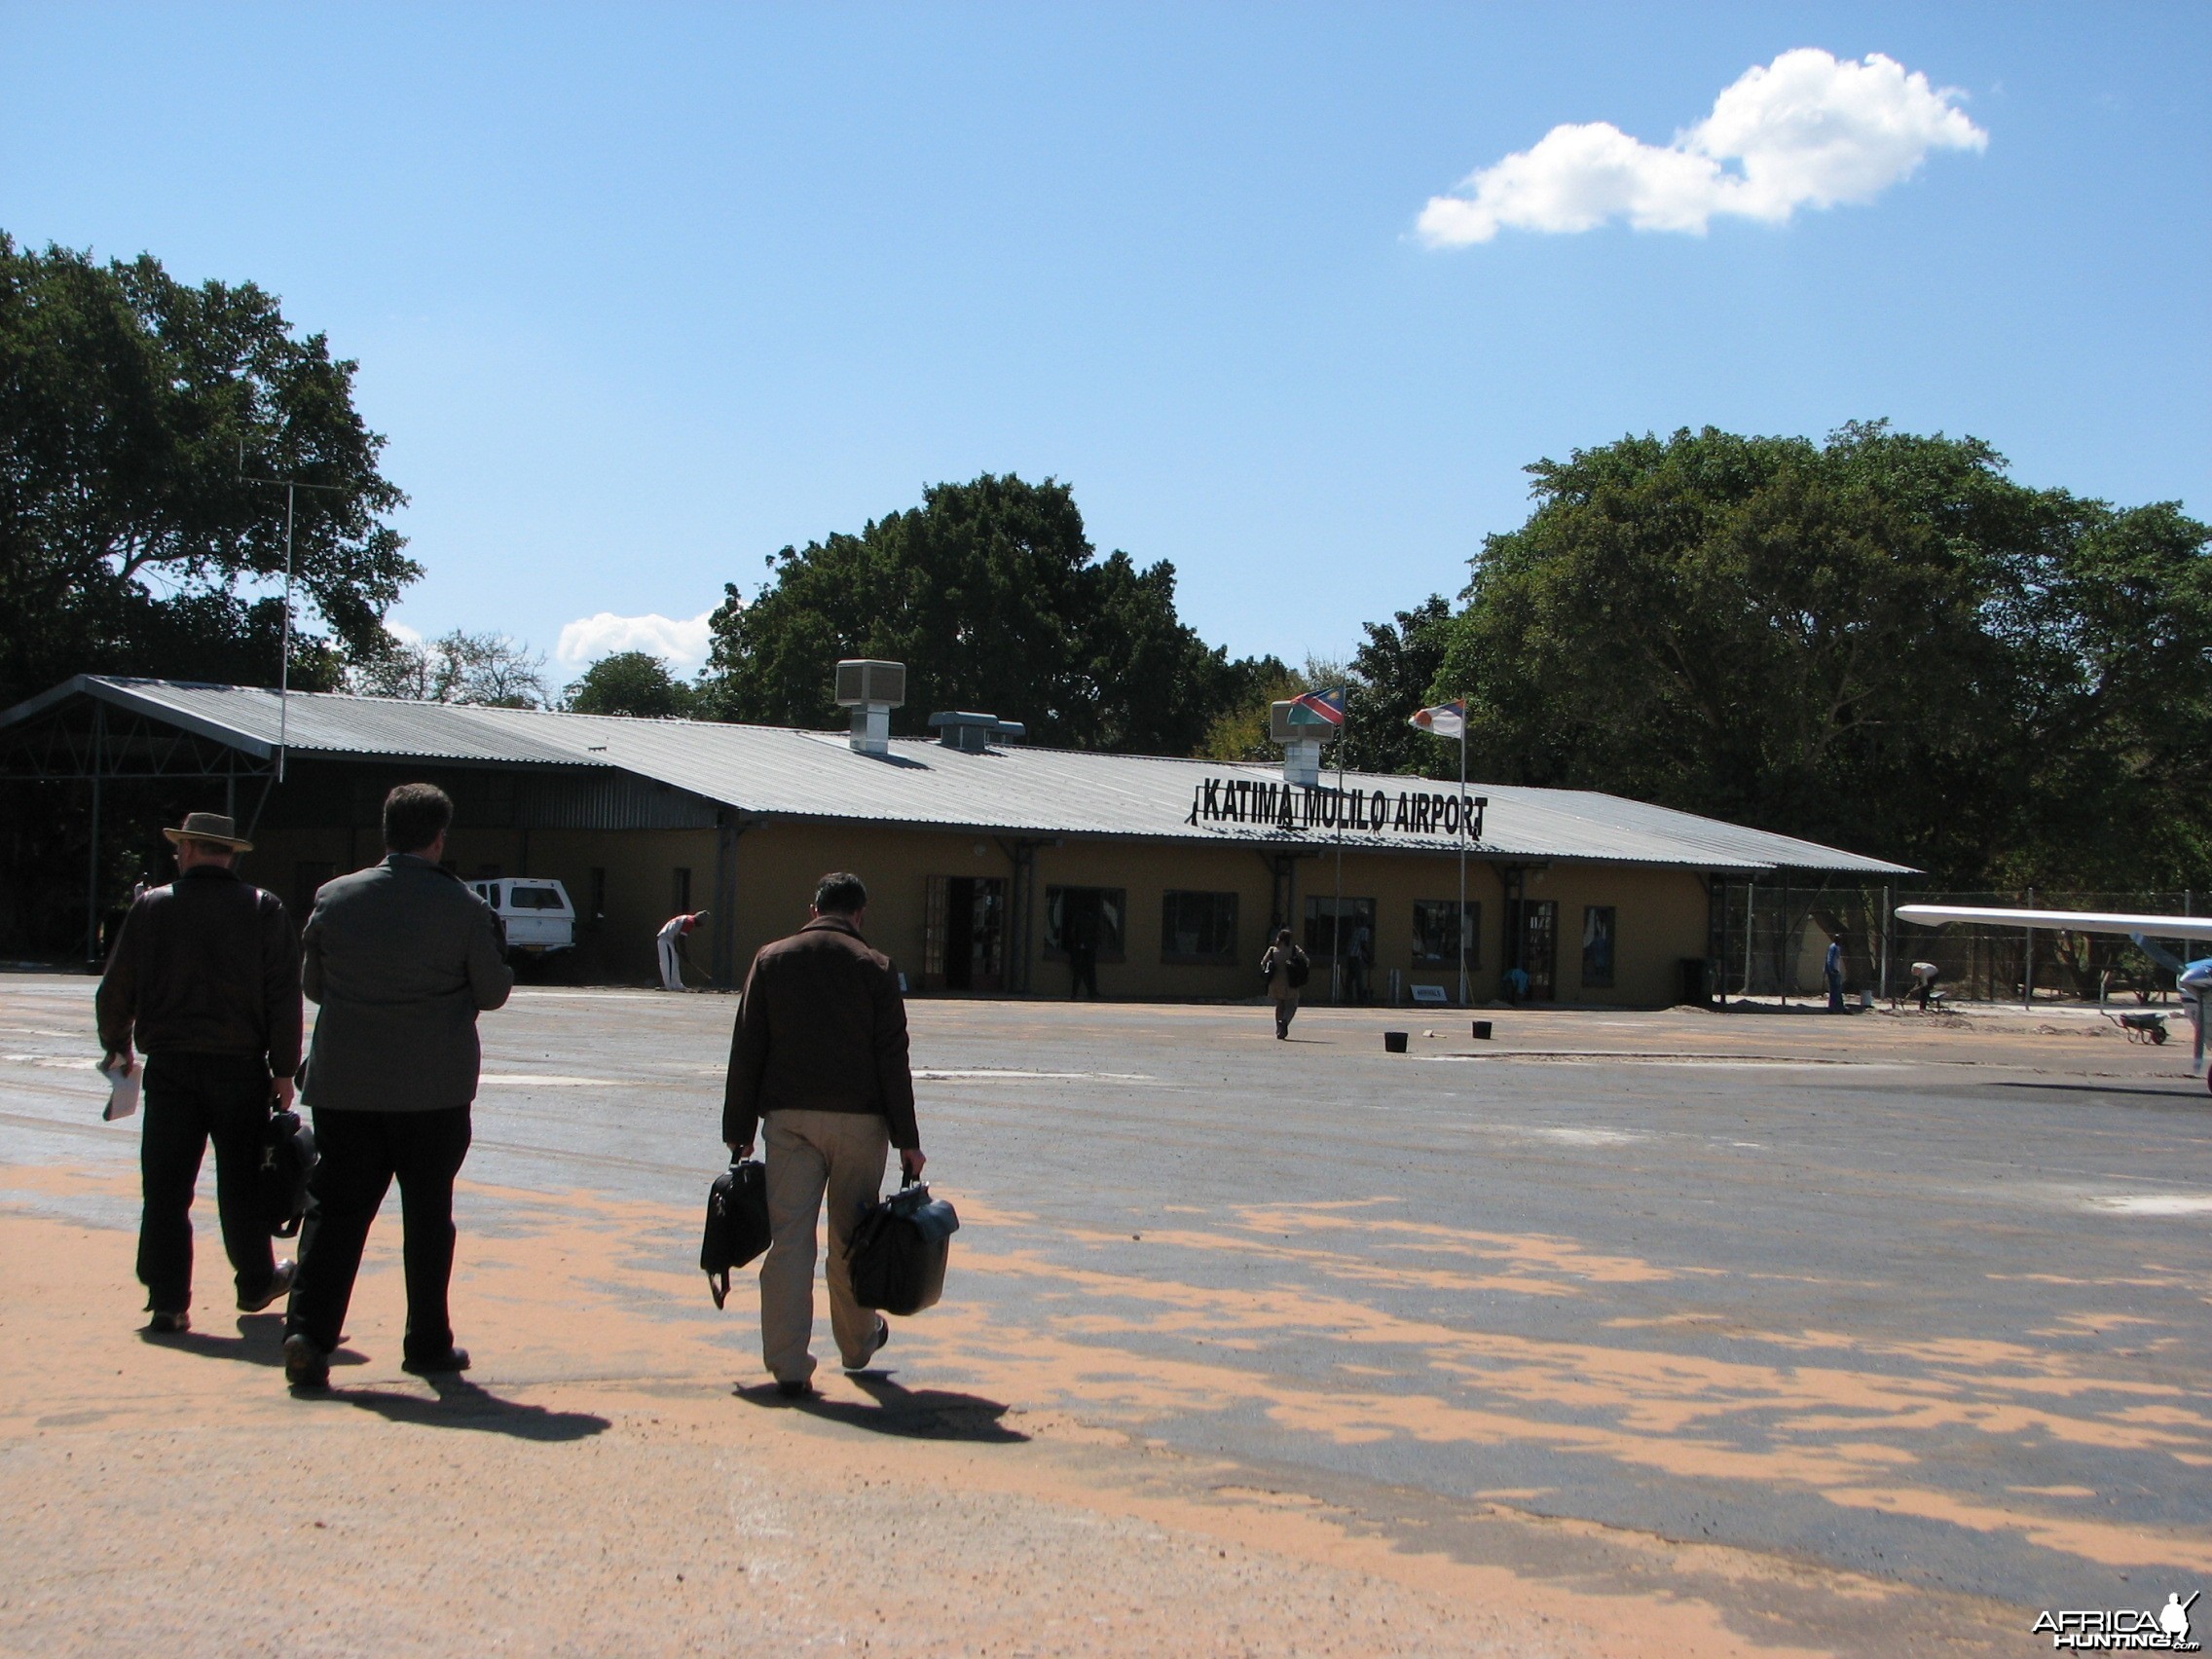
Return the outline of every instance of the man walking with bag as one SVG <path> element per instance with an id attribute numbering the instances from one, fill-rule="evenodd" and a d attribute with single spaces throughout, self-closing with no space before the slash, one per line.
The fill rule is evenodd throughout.
<path id="1" fill-rule="evenodd" d="M 200 1166 L 210 1139 L 216 1155 L 218 1214 L 241 1311 L 259 1312 L 292 1287 L 294 1264 L 276 1261 L 256 1179 L 274 1098 L 288 1109 L 301 1051 L 301 947 L 280 900 L 240 880 L 231 867 L 238 854 L 251 850 L 229 816 L 195 812 L 164 835 L 176 847 L 177 880 L 139 895 L 128 913 L 95 997 L 105 1070 L 127 1074 L 136 1065 L 132 1046 L 145 1054 L 141 1225 L 136 1274 L 148 1291 L 151 1331 L 172 1334 L 188 1331 L 194 1244 L 190 1210 Z"/>
<path id="2" fill-rule="evenodd" d="M 327 1387 L 329 1356 L 339 1343 L 368 1231 L 394 1177 L 401 1191 L 407 1308 L 403 1368 L 428 1376 L 468 1369 L 468 1354 L 455 1346 L 447 1303 L 456 1236 L 452 1216 L 453 1188 L 471 1139 L 470 1109 L 479 1076 L 478 1014 L 501 1007 L 514 984 L 498 921 L 488 905 L 441 865 L 454 803 L 434 786 L 411 783 L 392 790 L 384 805 L 385 861 L 322 886 L 305 935 L 305 993 L 320 1005 L 304 1086 L 320 1152 L 284 1344 L 286 1380 L 300 1390 Z"/>
<path id="3" fill-rule="evenodd" d="M 916 1127 L 903 1000 L 889 959 L 868 945 L 861 933 L 867 894 L 858 875 L 835 873 L 822 877 L 804 929 L 758 951 L 749 973 L 733 1036 L 725 1094 L 723 1139 L 739 1160 L 750 1154 L 757 1131 L 766 1142 L 766 1191 L 772 1237 L 760 1273 L 763 1358 L 781 1392 L 793 1399 L 811 1393 L 814 1268 L 818 1249 L 817 1225 L 827 1196 L 830 1237 L 827 1273 L 833 1337 L 846 1370 L 863 1370 L 889 1338 L 888 1323 L 854 1301 L 847 1264 L 853 1230 L 879 1194 L 889 1148 L 897 1145 L 904 1173 L 918 1176 L 925 1162 Z"/>

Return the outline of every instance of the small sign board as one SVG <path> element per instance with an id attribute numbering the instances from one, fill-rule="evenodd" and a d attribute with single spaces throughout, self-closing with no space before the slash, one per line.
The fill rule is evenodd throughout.
<path id="1" fill-rule="evenodd" d="M 1447 1005 L 1449 1001 L 1446 987 L 1434 984 L 1414 983 L 1409 987 L 1413 1003 L 1428 1005 Z"/>

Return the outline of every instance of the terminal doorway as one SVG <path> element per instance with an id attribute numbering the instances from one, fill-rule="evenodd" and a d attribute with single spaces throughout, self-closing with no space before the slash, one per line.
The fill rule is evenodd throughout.
<path id="1" fill-rule="evenodd" d="M 1520 934 L 1519 964 L 1529 977 L 1528 1001 L 1549 1002 L 1556 999 L 1557 902 L 1525 900 L 1518 903 Z"/>
<path id="2" fill-rule="evenodd" d="M 924 937 L 923 988 L 991 993 L 1003 990 L 1007 881 L 1002 877 L 928 877 Z"/>

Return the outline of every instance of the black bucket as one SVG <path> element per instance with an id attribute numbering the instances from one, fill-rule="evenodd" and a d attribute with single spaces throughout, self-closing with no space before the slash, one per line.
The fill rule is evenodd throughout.
<path id="1" fill-rule="evenodd" d="M 1408 1051 L 1409 1038 L 1410 1034 L 1405 1031 L 1384 1031 L 1383 1038 L 1386 1052 L 1403 1053 Z"/>
<path id="2" fill-rule="evenodd" d="M 1493 1021 L 1485 1019 L 1471 1021 L 1471 1037 L 1476 1040 L 1490 1040 L 1493 1035 Z"/>

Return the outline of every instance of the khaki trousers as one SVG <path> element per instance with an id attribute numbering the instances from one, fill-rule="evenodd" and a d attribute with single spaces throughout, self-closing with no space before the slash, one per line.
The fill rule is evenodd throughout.
<path id="1" fill-rule="evenodd" d="M 779 1382 L 809 1380 L 816 1366 L 809 1349 L 814 1318 L 813 1285 L 818 1245 L 817 1224 L 827 1195 L 830 1240 L 826 1273 L 833 1338 L 847 1368 L 865 1367 L 873 1352 L 877 1315 L 853 1302 L 846 1253 L 859 1219 L 879 1198 L 889 1152 L 889 1126 L 882 1116 L 780 1108 L 765 1117 L 766 1192 L 772 1238 L 759 1276 L 764 1365 Z"/>

